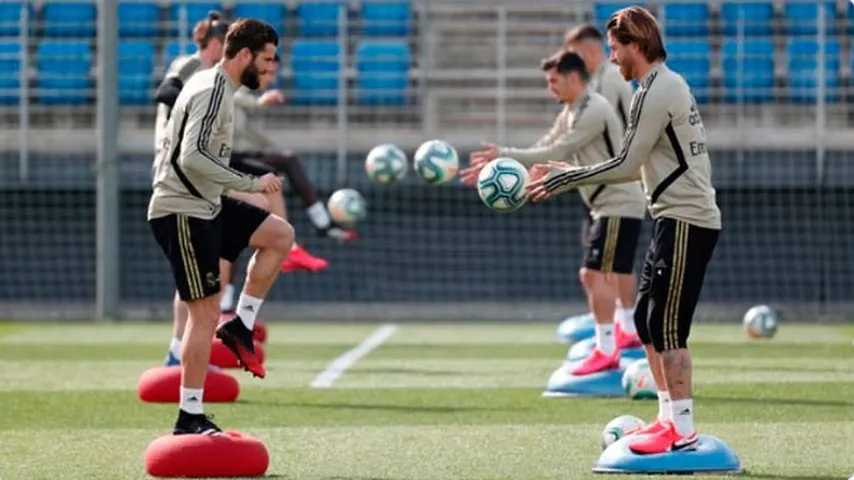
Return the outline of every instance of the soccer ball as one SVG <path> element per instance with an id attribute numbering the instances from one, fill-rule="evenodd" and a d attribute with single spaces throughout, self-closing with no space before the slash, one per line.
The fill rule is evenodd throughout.
<path id="1" fill-rule="evenodd" d="M 367 174 L 371 180 L 377 183 L 387 185 L 395 182 L 405 177 L 407 168 L 407 158 L 404 152 L 399 148 L 392 144 L 383 144 L 373 148 L 369 153 L 365 162 L 365 167 Z"/>
<path id="2" fill-rule="evenodd" d="M 438 185 L 450 181 L 456 174 L 459 167 L 459 162 L 457 152 L 452 146 L 445 142 L 440 140 L 432 140 L 422 144 L 416 151 L 414 159 L 414 167 L 416 172 L 430 184 Z"/>
<path id="3" fill-rule="evenodd" d="M 603 430 L 601 436 L 601 446 L 603 450 L 620 439 L 644 427 L 645 423 L 640 419 L 634 416 L 628 415 L 622 415 L 615 418 L 608 423 Z"/>
<path id="4" fill-rule="evenodd" d="M 622 386 L 627 395 L 633 399 L 653 399 L 657 398 L 657 387 L 648 363 L 647 359 L 640 359 L 628 366 L 625 371 L 622 377 Z"/>
<path id="5" fill-rule="evenodd" d="M 351 227 L 360 221 L 365 219 L 367 212 L 367 208 L 365 200 L 359 192 L 353 189 L 341 189 L 334 192 L 330 197 L 327 203 L 328 210 L 333 221 L 343 226 Z"/>
<path id="6" fill-rule="evenodd" d="M 497 158 L 483 167 L 479 174 L 477 184 L 478 193 L 483 203 L 492 209 L 502 213 L 506 213 L 514 211 L 526 203 L 527 197 L 525 188 L 528 181 L 528 172 L 522 164 L 511 158 Z"/>
<path id="7" fill-rule="evenodd" d="M 774 336 L 777 330 L 779 322 L 779 315 L 775 310 L 768 306 L 764 305 L 760 305 L 750 308 L 745 314 L 743 320 L 743 325 L 746 332 L 751 338 L 770 338 Z"/>

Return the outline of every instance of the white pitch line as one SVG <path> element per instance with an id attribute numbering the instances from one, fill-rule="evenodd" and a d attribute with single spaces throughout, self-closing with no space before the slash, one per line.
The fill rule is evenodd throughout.
<path id="1" fill-rule="evenodd" d="M 341 355 L 328 365 L 326 369 L 317 376 L 311 383 L 311 387 L 316 388 L 330 388 L 337 378 L 341 376 L 347 369 L 351 367 L 360 359 L 379 346 L 395 333 L 398 327 L 394 324 L 385 324 L 380 327 L 358 345 L 354 348 Z"/>

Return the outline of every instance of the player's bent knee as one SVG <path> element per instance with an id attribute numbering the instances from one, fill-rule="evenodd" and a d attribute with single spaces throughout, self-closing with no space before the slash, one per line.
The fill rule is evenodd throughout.
<path id="1" fill-rule="evenodd" d="M 287 256 L 291 250 L 292 247 L 295 240 L 295 232 L 292 226 L 286 220 L 277 221 L 277 229 L 276 240 L 273 248 L 283 256 Z"/>

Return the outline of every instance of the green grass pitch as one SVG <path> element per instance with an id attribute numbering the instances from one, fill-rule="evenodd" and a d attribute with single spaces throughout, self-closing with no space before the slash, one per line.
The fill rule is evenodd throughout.
<path id="1" fill-rule="evenodd" d="M 655 414 L 656 402 L 621 399 L 543 399 L 540 395 L 548 376 L 559 364 L 568 348 L 554 342 L 554 324 L 401 324 L 395 334 L 339 377 L 332 389 L 313 389 L 308 385 L 331 361 L 366 338 L 378 325 L 271 323 L 267 380 L 252 379 L 244 372 L 232 371 L 242 383 L 237 404 L 207 404 L 222 428 L 241 430 L 264 440 L 271 454 L 268 477 L 284 479 L 565 479 L 604 478 L 590 473 L 599 452 L 599 436 L 604 424 L 619 414 L 633 414 L 648 420 Z M 143 452 L 149 442 L 169 431 L 177 406 L 144 404 L 136 398 L 136 382 L 141 372 L 161 361 L 170 331 L 166 324 L 0 324 L 0 479 L 144 479 Z M 694 352 L 696 421 L 701 432 L 719 436 L 737 450 L 745 471 L 741 479 L 847 479 L 854 471 L 854 327 L 842 325 L 782 325 L 777 337 L 769 341 L 748 341 L 738 325 L 699 325 L 694 328 L 691 346 Z"/>

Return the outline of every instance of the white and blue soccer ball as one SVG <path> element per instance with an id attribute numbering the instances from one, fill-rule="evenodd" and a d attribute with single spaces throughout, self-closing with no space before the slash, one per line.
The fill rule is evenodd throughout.
<path id="1" fill-rule="evenodd" d="M 778 327 L 780 318 L 778 313 L 772 308 L 766 305 L 759 305 L 751 308 L 745 313 L 743 320 L 743 325 L 746 332 L 751 338 L 771 338 L 776 334 Z"/>
<path id="2" fill-rule="evenodd" d="M 441 140 L 431 140 L 422 144 L 417 150 L 414 157 L 414 170 L 425 180 L 431 184 L 436 185 L 448 182 L 455 177 L 459 168 L 459 161 L 457 152 L 452 146 Z"/>
<path id="3" fill-rule="evenodd" d="M 392 144 L 383 144 L 375 147 L 371 150 L 366 158 L 365 165 L 365 169 L 369 178 L 374 182 L 385 185 L 391 184 L 404 178 L 407 172 L 407 158 L 405 153 L 399 148 Z"/>
<path id="4" fill-rule="evenodd" d="M 491 161 L 480 171 L 477 182 L 477 188 L 479 196 L 483 203 L 490 208 L 502 213 L 508 213 L 516 210 L 526 203 L 527 198 L 526 189 L 528 181 L 528 173 L 526 168 L 519 162 L 511 158 L 501 157 Z"/>
<path id="5" fill-rule="evenodd" d="M 634 362 L 627 367 L 622 377 L 622 386 L 627 396 L 632 399 L 657 399 L 657 386 L 648 363 L 648 359 L 641 359 Z"/>
<path id="6" fill-rule="evenodd" d="M 601 445 L 603 451 L 609 446 L 627 435 L 631 434 L 645 426 L 645 423 L 641 419 L 631 415 L 622 415 L 615 418 L 608 423 L 603 430 L 601 436 Z"/>
<path id="7" fill-rule="evenodd" d="M 347 188 L 335 191 L 330 197 L 327 203 L 327 207 L 331 218 L 338 224 L 343 226 L 350 227 L 365 219 L 367 215 L 367 205 L 362 195 L 356 190 Z"/>

